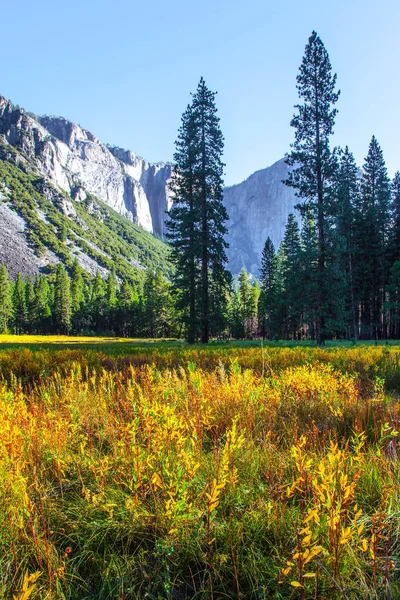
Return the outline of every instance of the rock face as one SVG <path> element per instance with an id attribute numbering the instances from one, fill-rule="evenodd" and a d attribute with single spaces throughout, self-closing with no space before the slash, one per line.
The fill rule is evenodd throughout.
<path id="1" fill-rule="evenodd" d="M 294 211 L 294 207 L 298 202 L 293 189 L 286 186 L 281 181 L 287 178 L 288 168 L 283 158 L 270 167 L 256 172 L 243 182 L 224 190 L 224 202 L 230 218 L 228 225 L 229 229 L 228 241 L 230 245 L 228 250 L 229 268 L 234 273 L 239 273 L 242 267 L 257 276 L 259 272 L 262 251 L 266 240 L 269 235 L 277 250 L 283 237 L 286 223 L 289 213 Z"/>
<path id="2" fill-rule="evenodd" d="M 93 134 L 64 118 L 46 117 L 35 118 L 26 114 L 23 110 L 16 108 L 8 101 L 0 95 L 0 131 L 8 143 L 21 149 L 30 160 L 35 159 L 36 167 L 54 184 L 71 194 L 78 188 L 83 188 L 88 192 L 98 197 L 119 213 L 134 221 L 146 230 L 162 236 L 164 231 L 164 212 L 171 206 L 168 196 L 167 183 L 171 173 L 171 166 L 162 163 L 150 164 L 129 151 L 108 147 L 100 142 Z"/>
<path id="3" fill-rule="evenodd" d="M 10 145 L 17 147 L 38 170 L 55 185 L 64 190 L 75 200 L 85 199 L 88 193 L 96 196 L 122 215 L 132 220 L 146 230 L 163 238 L 165 231 L 166 213 L 172 204 L 168 189 L 168 182 L 171 175 L 171 165 L 162 163 L 154 164 L 149 163 L 128 150 L 104 145 L 91 133 L 79 126 L 63 118 L 49 117 L 35 117 L 12 105 L 9 101 L 0 96 L 0 133 Z M 268 235 L 277 248 L 282 239 L 287 218 L 296 203 L 294 191 L 281 182 L 287 175 L 287 165 L 281 160 L 270 167 L 256 172 L 242 183 L 225 189 L 224 200 L 230 219 L 228 225 L 228 241 L 230 245 L 228 252 L 229 268 L 235 274 L 243 267 L 258 276 L 262 249 Z"/>

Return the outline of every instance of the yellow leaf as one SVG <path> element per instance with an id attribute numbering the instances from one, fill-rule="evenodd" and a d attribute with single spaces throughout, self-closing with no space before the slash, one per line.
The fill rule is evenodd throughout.
<path id="1" fill-rule="evenodd" d="M 316 573 L 308 572 L 310 573 L 307 573 L 303 575 L 305 579 L 306 578 L 312 578 L 316 577 Z"/>
<path id="2" fill-rule="evenodd" d="M 296 588 L 303 587 L 301 583 L 297 581 L 293 581 L 292 580 L 291 585 Z"/>

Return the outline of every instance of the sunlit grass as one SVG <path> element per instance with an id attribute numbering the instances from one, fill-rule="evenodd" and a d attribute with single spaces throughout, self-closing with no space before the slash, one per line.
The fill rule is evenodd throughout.
<path id="1" fill-rule="evenodd" d="M 400 425 L 399 378 L 399 348 L 369 347 L 319 349 L 315 348 L 177 347 L 165 345 L 129 346 L 129 354 L 92 349 L 6 349 L 0 352 L 0 453 L 0 598 L 80 599 L 289 598 L 394 598 L 399 596 L 399 467 L 397 452 Z"/>

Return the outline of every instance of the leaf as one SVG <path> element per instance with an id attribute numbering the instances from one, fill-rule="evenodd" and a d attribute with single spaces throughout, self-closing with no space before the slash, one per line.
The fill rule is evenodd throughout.
<path id="1" fill-rule="evenodd" d="M 296 581 L 292 581 L 291 584 L 293 587 L 298 588 L 303 587 L 303 586 L 300 582 Z"/>

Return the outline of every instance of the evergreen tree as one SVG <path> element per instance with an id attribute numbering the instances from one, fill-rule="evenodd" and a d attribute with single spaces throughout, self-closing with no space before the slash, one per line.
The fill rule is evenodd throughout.
<path id="1" fill-rule="evenodd" d="M 121 337 L 129 337 L 137 334 L 137 330 L 136 317 L 134 309 L 134 305 L 138 306 L 139 299 L 137 293 L 135 297 L 136 302 L 134 304 L 134 293 L 129 283 L 125 280 L 123 280 L 117 297 L 118 299 L 118 305 L 117 309 L 118 315 L 117 323 L 118 321 L 117 332 Z"/>
<path id="2" fill-rule="evenodd" d="M 391 243 L 391 254 L 392 262 L 396 261 L 400 261 L 400 171 L 397 171 L 393 180 L 392 185 L 392 213 L 393 227 Z"/>
<path id="3" fill-rule="evenodd" d="M 114 268 L 109 273 L 106 281 L 105 300 L 105 321 L 106 329 L 111 332 L 114 330 L 115 313 L 117 304 L 117 293 L 118 283 Z"/>
<path id="4" fill-rule="evenodd" d="M 7 333 L 8 329 L 8 325 L 10 320 L 12 316 L 12 307 L 11 288 L 11 284 L 9 280 L 7 268 L 6 268 L 5 264 L 1 264 L 0 267 L 0 334 Z"/>
<path id="5" fill-rule="evenodd" d="M 197 133 L 192 106 L 188 106 L 182 117 L 182 122 L 176 143 L 176 151 L 174 155 L 174 167 L 171 178 L 170 187 L 174 200 L 167 223 L 167 235 L 171 248 L 171 260 L 175 266 L 173 277 L 173 283 L 177 297 L 177 305 L 183 312 L 183 319 L 186 325 L 186 335 L 189 343 L 194 343 L 199 334 L 199 319 L 197 302 L 198 296 L 199 268 L 198 249 L 200 242 L 199 221 L 200 217 L 195 179 L 196 162 L 198 150 Z"/>
<path id="6" fill-rule="evenodd" d="M 229 288 L 230 278 L 224 266 L 227 261 L 226 252 L 227 244 L 224 237 L 227 232 L 225 223 L 228 219 L 227 211 L 223 203 L 223 169 L 222 154 L 224 145 L 215 103 L 215 94 L 208 89 L 202 77 L 193 99 L 192 105 L 198 143 L 198 154 L 195 175 L 198 194 L 201 229 L 200 243 L 201 279 L 200 293 L 201 301 L 201 319 L 200 326 L 202 343 L 208 343 L 210 330 L 210 277 L 215 285 L 222 297 L 223 290 Z"/>
<path id="7" fill-rule="evenodd" d="M 253 329 L 253 319 L 255 315 L 257 306 L 249 278 L 245 268 L 243 268 L 239 276 L 239 286 L 238 288 L 241 313 L 241 318 L 243 334 L 243 337 L 247 338 L 251 336 Z"/>
<path id="8" fill-rule="evenodd" d="M 316 328 L 315 318 L 317 313 L 318 295 L 318 279 L 317 274 L 318 252 L 318 237 L 315 222 L 310 212 L 303 215 L 303 220 L 300 238 L 301 244 L 298 273 L 298 289 L 300 309 L 302 316 L 302 321 L 306 329 L 300 332 L 302 338 L 307 337 L 315 338 Z"/>
<path id="9" fill-rule="evenodd" d="M 78 313 L 85 300 L 83 271 L 78 262 L 77 259 L 75 259 L 72 266 L 71 273 L 71 303 L 72 313 Z"/>
<path id="10" fill-rule="evenodd" d="M 209 312 L 210 332 L 211 336 L 220 337 L 225 331 L 227 326 L 229 295 L 229 293 L 226 287 L 220 286 L 218 281 L 215 277 L 210 277 L 210 285 L 209 294 L 210 298 L 209 305 Z"/>
<path id="11" fill-rule="evenodd" d="M 332 134 L 337 111 L 333 106 L 337 102 L 339 93 L 335 91 L 336 75 L 332 75 L 332 69 L 328 54 L 315 30 L 309 39 L 297 79 L 297 89 L 303 104 L 296 106 L 298 113 L 294 115 L 291 124 L 296 130 L 292 153 L 287 158 L 287 163 L 293 167 L 285 183 L 295 188 L 298 196 L 302 201 L 299 207 L 305 210 L 311 210 L 317 226 L 318 236 L 318 260 L 317 264 L 318 284 L 318 292 L 316 322 L 316 336 L 318 344 L 324 344 L 325 322 L 329 292 L 329 275 L 326 270 L 328 217 L 330 213 L 331 193 L 336 162 L 329 146 L 329 139 Z"/>
<path id="12" fill-rule="evenodd" d="M 215 104 L 215 94 L 208 90 L 202 78 L 190 104 L 182 118 L 182 124 L 176 146 L 174 173 L 171 188 L 174 199 L 174 207 L 170 212 L 168 226 L 168 235 L 172 248 L 172 259 L 177 268 L 174 282 L 175 288 L 181 290 L 180 300 L 187 324 L 187 338 L 192 343 L 200 334 L 201 342 L 207 343 L 210 335 L 211 319 L 211 304 L 226 303 L 226 292 L 230 284 L 230 277 L 225 268 L 227 244 L 224 239 L 226 232 L 225 223 L 228 217 L 223 202 L 223 165 L 222 161 L 223 141 Z M 213 300 L 210 293 L 214 293 Z"/>
<path id="13" fill-rule="evenodd" d="M 44 275 L 37 275 L 35 278 L 34 288 L 35 292 L 35 301 L 34 314 L 33 319 L 36 333 L 46 334 L 51 331 L 52 322 L 51 299 L 51 292 L 47 277 Z"/>
<path id="14" fill-rule="evenodd" d="M 361 324 L 363 336 L 375 339 L 386 335 L 386 326 L 382 312 L 382 308 L 385 301 L 387 283 L 389 275 L 389 256 L 388 247 L 390 216 L 390 183 L 387 173 L 382 151 L 374 135 L 369 146 L 368 154 L 363 167 L 363 177 L 361 186 L 360 219 L 360 225 L 358 239 L 358 249 L 360 269 L 361 311 Z"/>
<path id="15" fill-rule="evenodd" d="M 357 167 L 353 155 L 346 146 L 345 150 L 341 152 L 339 168 L 337 173 L 335 217 L 336 223 L 336 247 L 340 254 L 340 268 L 344 277 L 344 290 L 345 320 L 349 324 L 350 336 L 355 339 L 359 338 L 358 324 L 359 320 L 358 309 L 358 293 L 357 251 L 356 247 L 357 231 L 359 220 L 358 207 L 360 203 L 360 190 Z"/>
<path id="16" fill-rule="evenodd" d="M 15 282 L 12 296 L 13 314 L 13 320 L 14 330 L 16 334 L 20 334 L 25 332 L 26 327 L 27 313 L 26 303 L 25 286 L 21 273 L 17 273 L 17 278 Z"/>
<path id="17" fill-rule="evenodd" d="M 283 302 L 286 326 L 285 328 L 286 336 L 296 337 L 301 322 L 304 291 L 301 287 L 300 273 L 301 247 L 299 226 L 293 213 L 289 214 L 282 246 L 283 254 L 282 258 L 283 290 Z"/>
<path id="18" fill-rule="evenodd" d="M 28 276 L 26 283 L 26 298 L 27 320 L 27 324 L 26 328 L 29 333 L 35 333 L 35 311 L 36 301 L 34 287 L 31 276 Z"/>
<path id="19" fill-rule="evenodd" d="M 390 337 L 397 340 L 400 339 L 400 261 L 395 261 L 391 269 L 390 274 L 388 288 L 388 299 L 385 305 L 385 309 L 389 312 L 390 318 Z"/>
<path id="20" fill-rule="evenodd" d="M 262 337 L 272 338 L 274 329 L 273 325 L 276 296 L 276 272 L 277 268 L 275 250 L 274 246 L 269 236 L 265 243 L 261 259 L 260 280 L 261 287 L 258 312 L 259 316 L 260 332 Z"/>
<path id="21" fill-rule="evenodd" d="M 75 258 L 71 270 L 71 310 L 72 314 L 71 327 L 74 332 L 78 333 L 82 331 L 86 323 L 85 306 L 85 282 L 83 276 L 83 271 L 78 262 Z"/>
<path id="22" fill-rule="evenodd" d="M 239 294 L 239 290 L 234 290 L 230 296 L 228 307 L 228 321 L 229 331 L 231 336 L 236 339 L 240 339 L 244 338 L 244 332 L 242 316 L 241 304 Z"/>
<path id="23" fill-rule="evenodd" d="M 67 273 L 63 265 L 59 263 L 56 269 L 56 274 L 54 290 L 54 311 L 53 311 L 55 322 L 55 326 L 58 333 L 65 334 L 69 333 L 71 325 L 71 304 L 70 281 Z"/>
<path id="24" fill-rule="evenodd" d="M 286 324 L 287 318 L 287 312 L 285 304 L 285 254 L 283 246 L 283 242 L 282 241 L 276 254 L 276 269 L 274 310 L 272 322 L 272 328 L 275 338 L 279 339 L 287 336 Z"/>
<path id="25" fill-rule="evenodd" d="M 90 309 L 91 327 L 97 332 L 105 330 L 106 294 L 105 285 L 103 280 L 99 271 L 97 271 L 93 284 L 90 305 Z"/>

